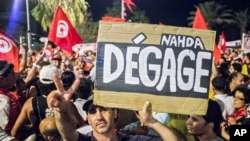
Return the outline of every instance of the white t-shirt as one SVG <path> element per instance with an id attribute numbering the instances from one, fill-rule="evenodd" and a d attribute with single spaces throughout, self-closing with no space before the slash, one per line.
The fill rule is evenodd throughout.
<path id="1" fill-rule="evenodd" d="M 226 117 L 234 112 L 235 109 L 233 105 L 234 105 L 233 102 L 234 104 L 233 96 L 229 96 L 226 94 L 216 94 L 214 97 L 216 101 L 220 106 L 222 111 L 222 115 L 225 120 L 226 120 Z"/>

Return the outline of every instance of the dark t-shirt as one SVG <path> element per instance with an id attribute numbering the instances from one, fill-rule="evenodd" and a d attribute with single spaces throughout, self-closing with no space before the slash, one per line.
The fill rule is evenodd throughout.
<path id="1" fill-rule="evenodd" d="M 117 141 L 162 141 L 162 139 L 157 137 L 148 136 L 142 135 L 130 135 L 119 132 L 117 132 Z M 88 134 L 89 135 L 84 135 L 79 133 L 79 136 L 78 141 L 97 141 L 92 135 L 92 133 Z"/>

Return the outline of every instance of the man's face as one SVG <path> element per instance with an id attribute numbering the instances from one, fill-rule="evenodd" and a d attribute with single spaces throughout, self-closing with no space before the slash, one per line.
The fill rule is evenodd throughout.
<path id="1" fill-rule="evenodd" d="M 111 132 L 113 132 L 113 131 L 115 127 L 115 118 L 117 118 L 117 111 L 114 109 L 110 108 L 106 108 L 98 106 L 96 106 L 92 104 L 92 105 L 89 106 L 88 111 L 88 118 L 87 116 L 88 122 L 91 126 L 93 129 L 95 135 L 95 133 L 99 134 L 103 134 Z"/>
<path id="2" fill-rule="evenodd" d="M 206 133 L 208 128 L 207 127 L 208 124 L 207 124 L 205 120 L 202 116 L 194 115 L 190 115 L 186 122 L 188 133 L 189 131 L 189 134 L 196 136 L 200 136 Z"/>
<path id="3" fill-rule="evenodd" d="M 56 67 L 59 68 L 61 63 L 61 61 L 59 60 L 52 60 L 51 64 Z"/>
<path id="4" fill-rule="evenodd" d="M 244 76 L 240 73 L 238 73 L 237 77 L 233 78 L 232 82 L 236 87 L 240 85 L 244 84 Z"/>

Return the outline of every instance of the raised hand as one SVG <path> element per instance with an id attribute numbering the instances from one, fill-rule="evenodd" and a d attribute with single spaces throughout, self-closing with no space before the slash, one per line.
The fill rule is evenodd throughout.
<path id="1" fill-rule="evenodd" d="M 63 87 L 63 85 L 58 75 L 54 74 L 53 75 L 53 80 L 57 89 L 58 90 L 53 91 L 48 95 L 47 100 L 48 106 L 51 110 L 55 110 L 59 112 L 63 112 L 67 110 L 68 107 L 70 107 L 70 100 L 72 96 L 77 89 L 80 83 L 80 80 L 78 79 L 77 78 L 70 88 L 66 91 Z"/>
<path id="2" fill-rule="evenodd" d="M 141 126 L 150 126 L 151 122 L 152 123 L 158 122 L 153 118 L 152 110 L 152 106 L 150 102 L 148 101 L 146 101 L 141 111 L 139 111 L 139 116 L 138 114 L 140 121 L 141 119 Z"/>

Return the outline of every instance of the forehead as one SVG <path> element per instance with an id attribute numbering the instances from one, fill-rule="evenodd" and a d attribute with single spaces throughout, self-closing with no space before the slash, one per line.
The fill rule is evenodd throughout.
<path id="1" fill-rule="evenodd" d="M 235 94 L 235 96 L 240 96 L 244 98 L 244 94 L 242 92 L 238 91 L 236 91 Z"/>
<path id="2" fill-rule="evenodd" d="M 190 118 L 196 121 L 204 121 L 206 120 L 202 117 L 204 116 L 198 115 L 189 115 L 189 120 Z"/>

